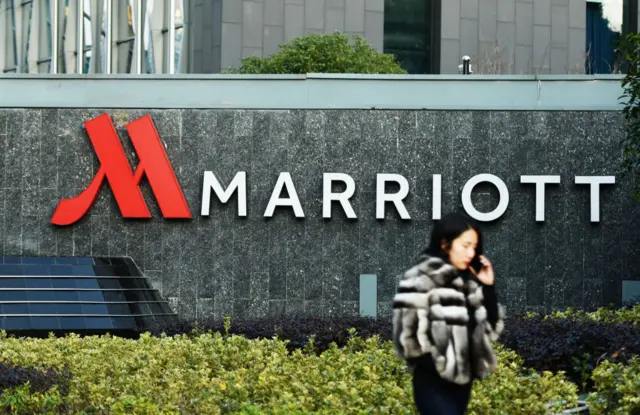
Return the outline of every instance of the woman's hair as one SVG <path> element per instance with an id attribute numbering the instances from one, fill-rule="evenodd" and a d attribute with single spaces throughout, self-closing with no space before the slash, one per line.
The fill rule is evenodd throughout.
<path id="1" fill-rule="evenodd" d="M 476 221 L 464 213 L 454 212 L 446 215 L 439 220 L 435 221 L 433 231 L 432 229 L 429 245 L 422 253 L 427 255 L 440 257 L 445 259 L 449 256 L 442 249 L 442 242 L 445 241 L 447 247 L 450 247 L 452 242 L 459 236 L 466 231 L 470 229 L 475 230 L 478 236 L 478 243 L 476 249 L 476 258 L 483 253 L 483 241 L 482 234 Z"/>

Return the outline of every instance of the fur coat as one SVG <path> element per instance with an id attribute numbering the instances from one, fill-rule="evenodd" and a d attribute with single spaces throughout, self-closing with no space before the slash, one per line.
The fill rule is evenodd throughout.
<path id="1" fill-rule="evenodd" d="M 399 283 L 398 291 L 393 300 L 393 340 L 397 356 L 404 360 L 430 355 L 437 370 L 441 377 L 451 382 L 459 384 L 467 384 L 475 378 L 483 379 L 498 365 L 490 342 L 497 340 L 504 327 L 504 308 L 497 303 L 492 306 L 497 308 L 497 321 L 493 325 L 488 321 L 482 285 L 473 279 L 462 277 L 457 269 L 440 258 L 423 255 L 417 264 L 405 272 Z"/>

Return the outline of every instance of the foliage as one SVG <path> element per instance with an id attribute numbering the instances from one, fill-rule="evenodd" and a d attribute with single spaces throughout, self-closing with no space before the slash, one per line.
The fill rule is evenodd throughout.
<path id="1" fill-rule="evenodd" d="M 552 319 L 569 319 L 574 322 L 578 323 L 595 321 L 598 322 L 610 324 L 625 323 L 633 325 L 640 325 L 640 302 L 622 307 L 612 308 L 614 307 L 601 307 L 593 311 L 587 311 L 570 307 L 563 310 L 554 310 L 547 314 L 543 315 L 531 312 L 524 315 L 524 317 L 542 317 L 543 320 L 548 321 Z"/>
<path id="2" fill-rule="evenodd" d="M 640 414 L 640 356 L 635 356 L 625 365 L 623 364 L 606 361 L 599 365 L 593 372 L 593 377 L 595 384 L 595 391 L 589 394 L 587 400 L 590 406 L 590 413 L 595 414 L 621 415 L 634 414 Z"/>
<path id="3" fill-rule="evenodd" d="M 537 315 L 532 315 L 517 322 L 508 322 L 499 341 L 510 349 L 515 351 L 523 358 L 525 366 L 541 371 L 548 370 L 555 372 L 564 370 L 570 379 L 584 389 L 590 388 L 591 382 L 589 378 L 594 367 L 603 360 L 627 361 L 633 354 L 640 354 L 640 325 L 610 321 L 600 321 L 587 317 L 590 314 L 578 314 L 583 317 L 550 318 Z"/>
<path id="4" fill-rule="evenodd" d="M 55 385 L 50 390 L 43 392 L 32 390 L 30 384 L 26 383 L 22 385 L 4 390 L 0 396 L 0 410 L 5 413 L 18 414 L 53 413 L 64 413 L 65 410 L 63 402 L 63 397 Z"/>
<path id="5" fill-rule="evenodd" d="M 538 373 L 530 369 L 522 369 L 523 360 L 514 352 L 497 345 L 495 349 L 499 359 L 499 365 L 495 372 L 482 382 L 476 382 L 472 391 L 472 397 L 469 408 L 470 413 L 489 415 L 516 414 L 544 414 L 549 413 L 552 407 L 554 412 L 559 412 L 567 406 L 574 406 L 578 398 L 576 385 L 567 380 L 562 372 L 555 374 L 549 371 Z M 569 401 L 569 405 L 563 403 Z"/>
<path id="6" fill-rule="evenodd" d="M 140 414 L 189 413 L 226 414 L 299 414 L 303 413 L 342 414 L 415 414 L 410 376 L 403 363 L 395 356 L 392 344 L 377 337 L 362 338 L 350 330 L 344 348 L 339 348 L 334 342 L 320 354 L 316 351 L 313 335 L 304 347 L 289 351 L 286 342 L 276 337 L 269 339 L 251 339 L 226 333 L 201 332 L 197 335 L 155 336 L 145 333 L 136 340 L 108 336 L 79 336 L 74 334 L 61 338 L 50 337 L 45 339 L 0 337 L 0 361 L 43 368 L 68 368 L 71 375 L 68 394 L 63 398 L 65 411 L 72 413 L 135 413 Z M 517 354 L 497 346 L 499 368 L 488 379 L 476 383 L 471 405 L 471 414 L 524 413 L 544 413 L 544 406 L 551 402 L 575 401 L 575 387 L 568 383 L 562 374 L 535 374 L 523 370 Z"/>
<path id="7" fill-rule="evenodd" d="M 626 100 L 623 112 L 626 122 L 626 134 L 622 142 L 623 152 L 623 163 L 622 161 L 623 172 L 631 176 L 634 183 L 633 195 L 640 202 L 640 34 L 636 33 L 630 33 L 621 39 L 619 47 L 619 52 L 623 54 L 626 65 L 626 74 L 622 82 L 624 93 L 620 98 L 625 98 Z"/>
<path id="8" fill-rule="evenodd" d="M 351 45 L 348 35 L 338 32 L 331 34 L 312 34 L 302 37 L 297 37 L 281 45 L 278 52 L 270 56 L 262 58 L 253 56 L 244 57 L 241 61 L 239 70 L 230 69 L 227 73 L 252 74 L 296 74 L 319 73 L 347 73 L 370 74 L 406 74 L 405 70 L 401 68 L 394 55 L 380 53 L 370 46 L 366 39 L 358 35 L 354 36 Z"/>
<path id="9" fill-rule="evenodd" d="M 392 325 L 390 320 L 354 317 L 342 317 L 338 319 L 330 319 L 319 317 L 290 316 L 276 316 L 261 318 L 234 319 L 232 323 L 226 319 L 203 318 L 195 320 L 182 319 L 169 326 L 153 326 L 147 329 L 153 336 L 184 334 L 197 334 L 208 331 L 241 335 L 250 339 L 258 339 L 271 338 L 276 334 L 280 339 L 287 340 L 287 349 L 292 350 L 305 347 L 310 336 L 314 336 L 315 340 L 314 346 L 317 353 L 321 353 L 334 343 L 339 347 L 344 347 L 349 339 L 348 330 L 354 327 L 361 338 L 369 338 L 373 336 L 378 336 L 385 341 L 391 339 Z"/>
<path id="10" fill-rule="evenodd" d="M 0 390 L 4 390 L 20 386 L 29 385 L 29 389 L 34 392 L 45 392 L 56 386 L 64 393 L 67 386 L 69 375 L 63 371 L 60 372 L 49 369 L 45 370 L 40 370 L 36 368 L 28 367 L 22 367 L 11 364 L 0 363 Z"/>

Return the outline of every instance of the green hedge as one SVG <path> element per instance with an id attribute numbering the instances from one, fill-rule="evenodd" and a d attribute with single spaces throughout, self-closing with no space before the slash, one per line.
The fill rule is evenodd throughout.
<path id="1" fill-rule="evenodd" d="M 601 307 L 591 311 L 587 311 L 570 307 L 561 310 L 555 309 L 547 314 L 541 315 L 540 313 L 532 312 L 525 313 L 525 316 L 532 318 L 542 316 L 544 320 L 557 319 L 570 319 L 578 322 L 585 321 L 594 321 L 612 324 L 623 323 L 636 325 L 640 324 L 640 303 L 622 307 Z"/>
<path id="2" fill-rule="evenodd" d="M 35 413 L 38 402 L 49 414 L 54 406 L 62 413 L 98 413 L 175 414 L 183 413 L 230 414 L 365 414 L 414 414 L 410 377 L 403 364 L 395 357 L 391 342 L 382 342 L 377 338 L 362 339 L 353 333 L 344 349 L 333 346 L 320 354 L 314 353 L 312 340 L 305 350 L 288 351 L 285 342 L 278 339 L 250 340 L 240 336 L 217 333 L 154 337 L 146 334 L 135 340 L 106 336 L 80 337 L 72 334 L 64 338 L 18 339 L 0 336 L 0 360 L 14 364 L 67 371 L 72 376 L 68 382 L 68 394 L 61 396 L 54 392 L 24 400 L 9 398 L 25 392 L 14 389 L 5 390 L 1 402 L 8 413 Z M 475 387 L 471 403 L 471 414 L 545 414 L 548 403 L 562 401 L 575 402 L 577 388 L 561 374 L 537 374 L 524 370 L 517 355 L 498 346 L 499 367 L 495 373 Z"/>
<path id="3" fill-rule="evenodd" d="M 595 369 L 592 376 L 595 384 L 595 391 L 591 392 L 587 400 L 589 402 L 592 414 L 626 415 L 631 414 L 640 414 L 640 356 L 634 356 L 628 364 L 615 363 L 608 361 L 604 361 L 599 365 Z"/>
<path id="4" fill-rule="evenodd" d="M 391 343 L 369 333 L 365 339 L 351 330 L 343 347 L 333 344 L 316 349 L 313 336 L 304 348 L 291 348 L 287 341 L 277 338 L 249 338 L 231 333 L 228 320 L 220 332 L 196 330 L 192 333 L 172 336 L 144 334 L 137 340 L 106 336 L 87 336 L 69 335 L 63 338 L 50 337 L 46 339 L 8 337 L 3 331 L 0 335 L 0 361 L 6 368 L 17 367 L 0 395 L 0 411 L 7 413 L 160 414 L 204 413 L 211 414 L 361 414 L 414 414 L 411 381 L 403 363 L 395 357 Z M 564 407 L 576 405 L 578 388 L 563 372 L 525 369 L 521 355 L 495 343 L 499 363 L 498 369 L 487 379 L 474 385 L 469 414 L 533 414 L 560 413 Z M 640 411 L 640 357 L 635 356 L 625 363 L 601 359 L 592 374 L 593 388 L 587 399 L 592 414 L 626 414 Z M 640 323 L 640 305 L 617 310 L 604 308 L 591 312 L 567 309 L 544 316 L 544 321 L 566 319 L 579 325 L 595 321 L 607 322 L 614 326 L 621 323 Z M 42 369 L 42 377 L 34 372 Z"/>

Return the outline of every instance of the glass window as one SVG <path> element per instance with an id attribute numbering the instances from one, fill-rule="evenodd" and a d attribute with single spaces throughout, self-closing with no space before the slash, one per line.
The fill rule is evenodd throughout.
<path id="1" fill-rule="evenodd" d="M 439 73 L 439 0 L 385 0 L 384 27 L 384 52 L 395 55 L 403 68 L 413 74 L 430 74 Z"/>
<path id="2" fill-rule="evenodd" d="M 624 72 L 621 56 L 616 53 L 617 45 L 620 39 L 628 33 L 638 32 L 638 0 L 588 0 L 586 4 L 587 11 L 586 34 L 586 50 L 587 60 L 585 69 L 587 74 L 607 74 Z"/>

